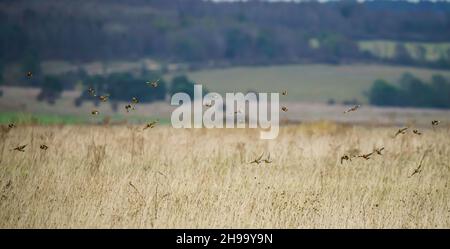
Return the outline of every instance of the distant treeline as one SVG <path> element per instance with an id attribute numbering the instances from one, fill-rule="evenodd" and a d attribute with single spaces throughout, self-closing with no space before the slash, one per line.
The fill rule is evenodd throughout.
<path id="1" fill-rule="evenodd" d="M 431 80 L 431 82 L 424 82 L 420 79 L 408 73 L 405 73 L 396 85 L 383 80 L 376 80 L 367 95 L 369 99 L 370 104 L 381 106 L 417 107 L 442 108 L 450 108 L 450 81 L 441 75 L 434 75 Z"/>
<path id="2" fill-rule="evenodd" d="M 31 55 L 43 60 L 91 61 L 96 60 L 131 59 L 150 57 L 165 61 L 184 61 L 193 64 L 207 64 L 211 62 L 229 64 L 271 64 L 305 62 L 317 62 L 336 63 L 350 61 L 375 61 L 374 55 L 358 50 L 357 40 L 385 39 L 400 41 L 450 42 L 450 2 L 429 2 L 411 3 L 404 1 L 367 1 L 361 4 L 354 1 L 344 1 L 321 3 L 310 1 L 301 3 L 252 1 L 230 3 L 195 0 L 132 0 L 128 1 L 112 0 L 75 1 L 69 0 L 10 0 L 0 1 L 0 60 L 5 63 L 22 61 Z M 449 67 L 448 56 L 437 62 L 419 64 L 426 66 Z M 412 64 L 416 62 L 403 58 L 399 50 L 400 56 L 388 62 Z"/>
<path id="3" fill-rule="evenodd" d="M 118 102 L 131 102 L 134 97 L 140 103 L 149 103 L 157 101 L 165 101 L 167 97 L 179 92 L 184 92 L 193 98 L 194 88 L 194 82 L 184 75 L 180 75 L 173 78 L 169 84 L 158 74 L 145 71 L 138 75 L 129 73 L 115 73 L 107 75 L 95 75 L 91 76 L 83 71 L 71 72 L 56 76 L 54 75 L 33 75 L 31 78 L 23 79 L 21 86 L 26 87 L 35 87 L 41 89 L 36 100 L 48 102 L 50 104 L 54 104 L 56 100 L 60 98 L 64 90 L 82 89 L 79 97 L 75 99 L 74 103 L 77 107 L 82 105 L 84 101 L 88 101 L 93 102 L 97 107 L 101 101 L 100 96 L 107 96 L 107 100 L 116 112 L 118 108 Z M 91 95 L 88 91 L 88 89 L 95 90 Z M 156 86 L 151 85 L 152 82 L 157 82 Z M 208 92 L 205 88 L 204 92 Z"/>

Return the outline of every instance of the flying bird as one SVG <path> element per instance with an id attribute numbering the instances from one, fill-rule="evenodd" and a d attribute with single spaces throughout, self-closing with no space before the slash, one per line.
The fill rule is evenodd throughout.
<path id="1" fill-rule="evenodd" d="M 90 113 L 93 115 L 98 115 L 99 113 L 99 111 L 98 110 L 94 110 Z"/>
<path id="2" fill-rule="evenodd" d="M 419 165 L 419 167 L 415 169 L 411 175 L 408 177 L 411 177 L 415 175 L 416 174 L 421 173 L 422 169 L 421 171 L 421 166 L 423 165 Z"/>
<path id="3" fill-rule="evenodd" d="M 404 128 L 399 129 L 394 136 L 395 137 L 399 135 L 400 134 L 405 134 L 407 129 L 408 129 L 408 127 L 404 127 Z"/>
<path id="4" fill-rule="evenodd" d="M 131 109 L 134 110 L 135 110 L 135 108 L 137 104 L 138 102 L 139 104 L 139 100 L 135 97 L 132 97 L 132 104 Z M 127 109 L 127 113 L 129 108 L 125 108 Z"/>
<path id="5" fill-rule="evenodd" d="M 288 108 L 284 106 L 280 109 L 284 112 L 287 112 L 288 110 Z"/>
<path id="6" fill-rule="evenodd" d="M 125 107 L 126 111 L 129 112 L 130 110 L 131 108 L 132 110 L 132 106 L 129 104 L 128 103 Z"/>
<path id="7" fill-rule="evenodd" d="M 374 149 L 374 153 L 375 151 L 378 155 L 382 155 L 382 151 L 384 150 L 384 147 L 378 149 Z"/>
<path id="8" fill-rule="evenodd" d="M 282 93 L 283 96 L 287 96 L 288 92 L 287 94 L 287 90 L 284 90 Z"/>
<path id="9" fill-rule="evenodd" d="M 422 133 L 416 129 L 415 130 L 414 128 L 413 133 L 417 135 L 422 135 Z"/>
<path id="10" fill-rule="evenodd" d="M 359 109 L 360 107 L 360 105 L 356 105 L 343 112 L 344 114 L 347 113 L 355 111 Z"/>
<path id="11" fill-rule="evenodd" d="M 436 120 L 434 120 L 430 123 L 434 126 L 435 126 L 439 125 L 440 121 Z"/>
<path id="12" fill-rule="evenodd" d="M 25 152 L 24 148 L 28 145 L 26 143 L 25 145 L 19 146 L 13 149 L 14 150 L 20 151 L 21 152 Z"/>
<path id="13" fill-rule="evenodd" d="M 264 151 L 259 157 L 254 160 L 248 163 L 255 163 L 259 165 L 262 161 L 262 158 L 264 154 Z"/>
<path id="14" fill-rule="evenodd" d="M 374 152 L 372 152 L 365 154 L 357 156 L 360 158 L 364 158 L 366 160 L 370 159 L 370 156 L 372 156 Z"/>
<path id="15" fill-rule="evenodd" d="M 422 172 L 422 169 L 423 161 L 428 152 L 428 149 L 423 155 L 420 161 L 418 166 L 409 177 L 411 177 Z"/>
<path id="16" fill-rule="evenodd" d="M 93 97 L 97 97 L 96 96 L 95 90 L 91 87 L 89 87 L 88 90 L 88 94 Z"/>
<path id="17" fill-rule="evenodd" d="M 40 144 L 40 149 L 45 150 L 49 149 L 48 148 L 48 146 L 44 144 L 42 144 L 41 146 Z"/>
<path id="18" fill-rule="evenodd" d="M 265 163 L 271 163 L 274 161 L 270 159 L 270 153 L 269 153 L 267 158 L 265 159 L 264 160 Z"/>
<path id="19" fill-rule="evenodd" d="M 99 96 L 99 98 L 102 102 L 106 102 L 108 100 L 109 96 L 110 95 L 101 95 L 103 96 Z"/>
<path id="20" fill-rule="evenodd" d="M 10 128 L 11 129 L 16 127 L 14 123 L 10 123 L 9 125 L 8 123 L 8 128 Z"/>
<path id="21" fill-rule="evenodd" d="M 157 120 L 155 121 L 153 121 L 147 124 L 146 125 L 143 129 L 144 130 L 148 128 L 150 128 L 150 129 L 155 127 L 156 125 L 159 121 Z"/>
<path id="22" fill-rule="evenodd" d="M 349 161 L 347 160 L 351 161 L 351 157 L 347 155 L 343 155 L 340 160 L 340 162 L 342 165 L 344 160 Z"/>
<path id="23" fill-rule="evenodd" d="M 27 77 L 30 78 L 33 76 L 32 72 L 30 71 L 29 70 L 26 74 Z"/>
<path id="24" fill-rule="evenodd" d="M 159 79 L 156 80 L 151 82 L 150 81 L 146 82 L 147 84 L 155 88 L 158 87 L 158 82 L 161 80 Z"/>

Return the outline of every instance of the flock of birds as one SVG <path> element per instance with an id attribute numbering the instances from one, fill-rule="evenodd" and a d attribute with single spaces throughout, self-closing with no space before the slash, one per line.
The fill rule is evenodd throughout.
<path id="1" fill-rule="evenodd" d="M 139 101 L 137 97 L 132 97 L 131 102 L 130 104 L 125 105 L 125 109 L 128 114 L 131 111 L 136 109 L 136 105 L 140 102 Z M 158 87 L 158 82 L 159 84 L 160 79 L 156 79 L 158 80 L 150 81 L 146 82 L 146 84 L 154 88 Z M 101 102 L 107 102 L 110 96 L 109 94 L 104 94 L 106 95 L 99 95 L 98 97 Z M 91 87 L 89 87 L 87 91 L 88 91 L 88 94 L 92 97 L 97 97 L 97 95 L 95 89 Z M 91 112 L 92 115 L 99 115 L 100 113 L 99 111 L 94 109 Z"/>
<path id="2" fill-rule="evenodd" d="M 383 155 L 382 151 L 386 148 L 382 147 L 380 148 L 376 148 L 372 151 L 368 153 L 364 154 L 356 155 L 350 155 L 346 154 L 340 157 L 340 162 L 342 165 L 344 161 L 352 161 L 353 158 L 361 158 L 367 160 L 371 159 L 372 155 Z M 270 158 L 270 152 L 267 159 L 263 159 L 264 151 L 260 156 L 253 160 L 248 163 L 252 164 L 254 163 L 260 165 L 262 162 L 267 163 L 272 163 L 272 160 Z M 426 151 L 422 157 L 418 166 L 409 177 L 411 177 L 421 172 L 422 170 L 422 164 L 425 157 L 428 151 Z M 393 137 L 394 138 L 400 135 L 406 134 L 409 127 L 404 127 L 397 130 Z M 354 105 L 348 109 L 343 112 L 345 114 L 357 111 L 362 105 Z M 440 121 L 434 119 L 431 123 L 432 127 L 437 127 L 440 123 Z M 413 129 L 413 133 L 419 136 L 423 134 L 417 129 Z M 288 108 L 284 106 L 282 108 L 283 111 L 287 112 Z M 283 91 L 282 95 L 286 96 L 288 91 Z"/>
<path id="3" fill-rule="evenodd" d="M 136 105 L 140 102 L 139 101 L 137 97 L 132 97 L 131 101 L 132 102 L 126 105 L 125 104 L 125 109 L 128 114 L 131 111 L 136 109 Z M 159 79 L 155 80 L 146 82 L 146 84 L 154 88 L 158 87 L 158 82 L 161 80 Z M 156 120 L 149 123 L 147 123 L 143 130 L 150 128 L 154 128 L 159 121 Z M 89 87 L 87 91 L 88 91 L 88 94 L 92 97 L 97 97 L 97 95 L 95 89 L 91 87 Z M 110 96 L 109 94 L 105 94 L 107 95 L 102 95 L 98 96 L 99 100 L 102 102 L 107 102 Z M 97 110 L 92 110 L 91 114 L 94 115 L 99 115 L 100 112 Z"/>
<path id="4" fill-rule="evenodd" d="M 110 96 L 109 94 L 101 95 L 97 96 L 95 89 L 91 87 L 89 87 L 87 91 L 90 96 L 93 97 L 98 97 L 98 99 L 102 102 L 107 102 Z M 136 106 L 139 102 L 138 98 L 136 97 L 132 97 L 131 102 L 131 104 L 127 104 L 125 107 L 127 113 L 128 113 L 132 110 L 136 110 Z M 146 124 L 143 130 L 150 129 L 154 128 L 160 120 L 155 120 Z M 158 87 L 158 82 L 159 84 L 160 79 L 156 79 L 158 80 L 150 81 L 146 82 L 146 84 L 154 88 Z M 14 151 L 25 152 L 25 148 L 26 148 L 28 144 L 24 144 L 26 145 L 20 145 L 12 149 Z M 40 144 L 40 149 L 45 151 L 49 148 L 46 144 Z M 10 130 L 17 127 L 14 123 L 9 123 L 8 125 L 8 129 Z M 101 113 L 97 110 L 95 109 L 91 111 L 91 115 L 98 115 Z M 31 79 L 33 75 L 30 71 L 26 73 L 26 78 Z"/>
<path id="5" fill-rule="evenodd" d="M 340 161 L 341 165 L 345 161 L 351 161 L 355 158 L 362 158 L 368 161 L 374 155 L 383 155 L 382 151 L 386 148 L 382 147 L 380 148 L 376 148 L 372 151 L 368 153 L 364 154 L 356 155 L 346 155 L 341 156 Z M 268 153 L 267 157 L 263 158 L 265 153 L 264 152 L 259 156 L 248 163 L 253 164 L 258 164 L 264 163 L 269 164 L 274 161 L 270 158 L 270 153 Z M 128 114 L 131 111 L 136 109 L 136 105 L 140 102 L 137 97 L 132 97 L 131 102 L 125 106 L 125 109 Z M 422 163 L 426 153 L 425 153 L 422 158 L 417 168 L 413 172 L 410 176 L 411 177 L 421 172 L 422 170 Z M 394 134 L 393 138 L 404 134 L 408 131 L 409 127 L 402 127 Z M 146 124 L 143 130 L 150 129 L 154 128 L 159 121 L 156 120 Z M 355 105 L 348 109 L 343 112 L 345 114 L 357 111 L 362 105 Z M 159 79 L 155 80 L 146 82 L 147 85 L 154 88 L 158 87 Z M 104 95 L 99 95 L 98 97 L 101 102 L 107 102 L 110 96 L 108 93 Z M 97 97 L 96 91 L 90 86 L 87 91 L 91 97 Z M 25 152 L 25 148 L 27 147 L 27 144 L 13 148 L 14 151 Z M 435 127 L 439 125 L 440 121 L 434 119 L 431 123 L 432 126 Z M 41 144 L 40 147 L 41 150 L 46 150 L 50 147 L 44 144 Z M 413 133 L 420 136 L 423 133 L 414 128 Z M 8 129 L 12 129 L 17 126 L 13 123 L 8 124 Z M 91 113 L 93 115 L 99 115 L 100 112 L 97 110 L 92 110 Z M 287 106 L 282 106 L 281 109 L 283 112 L 287 112 L 288 110 Z M 288 92 L 285 90 L 281 92 L 282 96 L 287 96 Z M 30 72 L 26 73 L 27 78 L 31 78 L 33 74 Z M 205 106 L 208 107 L 212 107 L 212 103 L 206 103 Z M 233 113 L 242 113 L 242 110 L 238 110 Z"/>

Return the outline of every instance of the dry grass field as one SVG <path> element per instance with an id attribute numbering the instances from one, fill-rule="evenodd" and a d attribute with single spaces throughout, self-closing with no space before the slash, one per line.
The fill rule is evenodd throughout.
<path id="1" fill-rule="evenodd" d="M 327 122 L 310 124 L 290 125 L 281 128 L 279 137 L 274 140 L 259 140 L 259 132 L 254 129 L 177 129 L 161 126 L 143 131 L 141 126 L 98 126 L 94 125 L 68 126 L 21 126 L 11 129 L 3 127 L 0 140 L 1 157 L 0 168 L 0 228 L 314 228 L 450 228 L 450 130 L 448 126 L 423 128 L 420 136 L 409 131 L 405 134 L 392 138 L 399 127 L 376 127 L 343 125 Z M 340 157 L 345 154 L 364 154 L 384 146 L 383 156 L 375 154 L 369 159 L 357 158 L 340 163 Z M 271 155 L 273 163 L 249 164 L 263 152 Z M 22 144 L 28 144 L 24 152 L 11 150 Z M 421 172 L 411 176 L 422 160 Z M 42 144 L 49 146 L 47 150 L 39 149 Z"/>

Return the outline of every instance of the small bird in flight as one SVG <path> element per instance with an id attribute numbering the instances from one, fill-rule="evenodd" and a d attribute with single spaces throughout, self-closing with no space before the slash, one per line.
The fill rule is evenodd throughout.
<path id="1" fill-rule="evenodd" d="M 44 144 L 42 144 L 41 146 L 40 144 L 40 149 L 45 150 L 49 149 L 48 148 L 48 146 Z"/>
<path id="2" fill-rule="evenodd" d="M 270 153 L 269 153 L 267 158 L 265 159 L 264 160 L 265 163 L 271 163 L 274 161 L 270 159 Z"/>
<path id="3" fill-rule="evenodd" d="M 355 111 L 360 108 L 360 105 L 356 105 L 343 112 L 344 114 L 347 113 Z"/>
<path id="4" fill-rule="evenodd" d="M 347 160 L 351 161 L 351 157 L 347 155 L 343 155 L 340 160 L 340 162 L 342 165 L 344 160 L 349 161 Z"/>
<path id="5" fill-rule="evenodd" d="M 156 124 L 160 121 L 156 120 L 154 121 L 153 121 L 147 124 L 146 125 L 143 129 L 144 130 L 148 128 L 150 128 L 150 129 L 155 127 L 156 125 Z"/>
<path id="6" fill-rule="evenodd" d="M 209 103 L 205 103 L 205 106 L 209 108 L 210 107 L 212 107 L 212 102 L 207 102 Z"/>
<path id="7" fill-rule="evenodd" d="M 370 155 L 371 157 L 374 152 L 370 152 L 372 153 L 369 153 L 357 156 L 360 158 L 364 158 L 366 160 L 370 159 Z"/>
<path id="8" fill-rule="evenodd" d="M 411 177 L 422 172 L 422 169 L 423 161 L 426 156 L 428 152 L 428 149 L 423 155 L 420 161 L 418 166 L 409 177 Z"/>
<path id="9" fill-rule="evenodd" d="M 14 123 L 10 123 L 9 125 L 8 123 L 8 128 L 11 129 L 16 127 Z"/>
<path id="10" fill-rule="evenodd" d="M 33 76 L 32 72 L 30 71 L 29 70 L 26 74 L 27 77 L 30 78 Z"/>
<path id="11" fill-rule="evenodd" d="M 89 87 L 88 90 L 88 94 L 93 97 L 97 97 L 96 96 L 95 90 L 91 87 Z"/>
<path id="12" fill-rule="evenodd" d="M 102 102 L 106 102 L 108 100 L 109 96 L 110 95 L 101 95 L 103 96 L 99 96 L 99 98 Z"/>
<path id="13" fill-rule="evenodd" d="M 99 113 L 99 111 L 98 110 L 94 110 L 90 113 L 93 115 L 98 115 Z"/>
<path id="14" fill-rule="evenodd" d="M 21 152 L 25 152 L 24 148 L 28 145 L 26 143 L 25 145 L 19 146 L 13 149 L 14 150 L 20 151 Z"/>
<path id="15" fill-rule="evenodd" d="M 136 97 L 132 97 L 132 110 L 136 110 L 135 109 L 136 106 L 138 102 L 139 104 L 139 101 Z"/>
<path id="16" fill-rule="evenodd" d="M 284 90 L 282 93 L 283 96 L 287 96 L 288 92 L 287 94 L 287 90 Z"/>
<path id="17" fill-rule="evenodd" d="M 374 153 L 375 151 L 378 155 L 382 155 L 382 151 L 384 150 L 384 147 L 378 149 L 374 149 Z"/>
<path id="18" fill-rule="evenodd" d="M 288 110 L 288 108 L 284 106 L 280 109 L 284 112 L 287 112 Z"/>
<path id="19" fill-rule="evenodd" d="M 405 134 L 407 129 L 408 129 L 408 127 L 404 127 L 404 128 L 399 129 L 395 135 L 393 136 L 395 137 L 399 135 L 400 134 Z"/>
<path id="20" fill-rule="evenodd" d="M 436 120 L 434 120 L 430 123 L 434 126 L 435 126 L 439 125 L 440 121 Z"/>
<path id="21" fill-rule="evenodd" d="M 161 80 L 159 79 L 156 80 L 151 82 L 150 81 L 146 82 L 147 84 L 155 88 L 158 86 L 158 82 Z"/>
<path id="22" fill-rule="evenodd" d="M 255 163 L 259 165 L 262 161 L 262 158 L 264 154 L 264 151 L 259 157 L 254 160 L 248 163 Z"/>
<path id="23" fill-rule="evenodd" d="M 422 135 L 422 133 L 416 129 L 415 130 L 414 128 L 413 133 L 417 135 Z"/>
<path id="24" fill-rule="evenodd" d="M 421 173 L 422 169 L 421 171 L 421 166 L 423 165 L 419 165 L 419 167 L 415 169 L 411 175 L 408 177 L 411 177 L 415 175 L 416 174 Z"/>
<path id="25" fill-rule="evenodd" d="M 129 112 L 130 110 L 131 108 L 132 110 L 132 106 L 129 104 L 128 103 L 125 107 L 126 111 Z"/>

